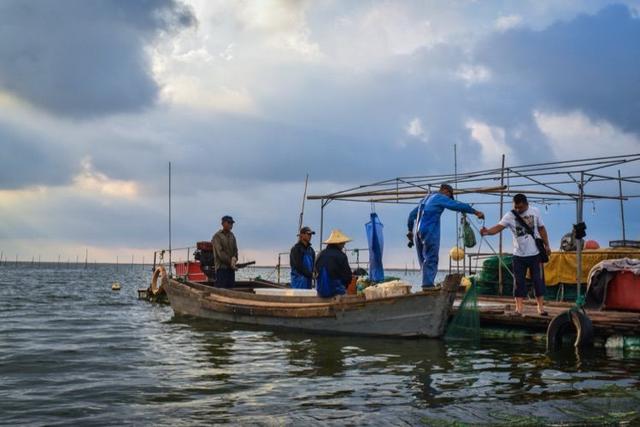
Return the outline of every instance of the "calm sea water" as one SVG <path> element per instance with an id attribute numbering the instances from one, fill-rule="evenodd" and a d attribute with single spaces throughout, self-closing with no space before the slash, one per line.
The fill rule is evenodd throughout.
<path id="1" fill-rule="evenodd" d="M 430 425 L 488 424 L 527 425 L 558 423 L 596 424 L 622 422 L 640 423 L 640 353 L 609 352 L 596 348 L 578 355 L 572 350 L 554 355 L 545 354 L 544 343 L 527 338 L 483 339 L 478 345 L 460 341 L 381 339 L 309 335 L 254 329 L 174 317 L 171 307 L 153 305 L 137 300 L 136 289 L 148 286 L 150 269 L 105 265 L 88 268 L 9 266 L 0 266 L 0 423 L 7 425 L 202 425 L 225 423 L 241 425 L 313 425 L 317 424 Z M 121 292 L 111 292 L 111 283 L 116 280 L 122 283 Z M 265 276 L 270 272 L 253 270 Z"/>

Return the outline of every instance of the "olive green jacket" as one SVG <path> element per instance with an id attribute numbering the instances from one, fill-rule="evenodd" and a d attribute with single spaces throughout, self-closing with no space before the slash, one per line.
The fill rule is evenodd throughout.
<path id="1" fill-rule="evenodd" d="M 220 230 L 214 234 L 212 238 L 213 251 L 214 255 L 214 266 L 216 270 L 223 268 L 231 268 L 231 258 L 233 257 L 238 258 L 238 250 L 236 240 L 234 235 L 231 231 L 225 232 Z"/>

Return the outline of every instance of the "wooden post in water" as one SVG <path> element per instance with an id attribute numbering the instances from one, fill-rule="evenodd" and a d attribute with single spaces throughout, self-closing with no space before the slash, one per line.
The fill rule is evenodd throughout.
<path id="1" fill-rule="evenodd" d="M 144 270 L 145 266 L 145 258 L 143 254 L 142 259 L 142 270 Z"/>
<path id="2" fill-rule="evenodd" d="M 58 254 L 57 265 L 58 270 L 60 267 L 60 254 Z"/>
<path id="3" fill-rule="evenodd" d="M 85 267 L 84 265 L 85 270 L 87 269 L 88 257 L 88 248 L 86 248 L 85 251 Z"/>
<path id="4" fill-rule="evenodd" d="M 132 253 L 131 262 L 131 270 L 133 270 L 134 260 L 134 256 Z"/>

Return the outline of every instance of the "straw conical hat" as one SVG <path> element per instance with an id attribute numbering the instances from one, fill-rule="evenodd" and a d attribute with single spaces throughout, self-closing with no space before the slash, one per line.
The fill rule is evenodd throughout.
<path id="1" fill-rule="evenodd" d="M 328 239 L 323 243 L 327 244 L 334 244 L 345 243 L 351 241 L 352 239 L 343 234 L 339 229 L 336 229 L 332 230 L 330 235 Z"/>

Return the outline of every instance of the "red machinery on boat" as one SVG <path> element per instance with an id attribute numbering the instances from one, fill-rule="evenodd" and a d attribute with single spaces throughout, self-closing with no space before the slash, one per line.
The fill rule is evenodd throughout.
<path id="1" fill-rule="evenodd" d="M 193 282 L 215 282 L 214 256 L 212 243 L 208 241 L 201 241 L 196 243 L 196 249 L 193 254 L 195 260 L 186 260 L 188 261 L 174 263 L 175 271 L 177 276 Z"/>

